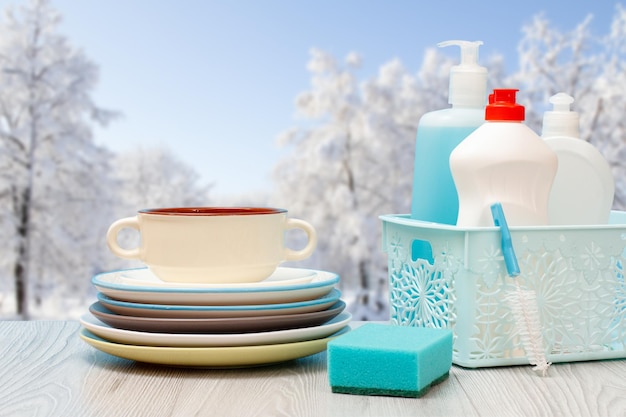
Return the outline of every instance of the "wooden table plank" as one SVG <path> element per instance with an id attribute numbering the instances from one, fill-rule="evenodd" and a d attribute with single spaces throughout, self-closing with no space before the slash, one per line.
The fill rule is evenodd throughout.
<path id="1" fill-rule="evenodd" d="M 14 322 L 0 322 L 0 416 L 191 416 L 429 416 L 434 415 L 457 416 L 574 415 L 607 416 L 626 414 L 626 360 L 602 361 L 553 365 L 546 379 L 536 375 L 529 366 L 480 369 L 466 369 L 454 366 L 448 379 L 419 399 L 332 394 L 327 378 L 325 353 L 277 365 L 246 369 L 215 370 L 162 367 L 120 359 L 98 351 L 78 338 L 78 322 L 48 321 Z"/>

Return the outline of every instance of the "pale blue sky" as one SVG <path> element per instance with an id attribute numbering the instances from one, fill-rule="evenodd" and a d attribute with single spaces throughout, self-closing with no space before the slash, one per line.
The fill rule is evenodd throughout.
<path id="1" fill-rule="evenodd" d="M 590 12 L 594 15 L 593 27 L 596 34 L 607 32 L 616 4 L 613 0 L 587 1 L 445 1 L 394 0 L 382 1 L 350 0 L 283 1 L 271 0 L 208 1 L 204 0 L 53 0 L 53 5 L 65 16 L 60 30 L 93 61 L 99 65 L 102 76 L 94 98 L 100 106 L 121 111 L 125 116 L 106 129 L 96 131 L 97 140 L 114 150 L 123 150 L 142 145 L 164 144 L 197 170 L 206 181 L 215 182 L 215 196 L 270 188 L 270 171 L 282 152 L 274 146 L 276 136 L 296 123 L 293 103 L 297 94 L 309 87 L 309 75 L 306 70 L 310 47 L 322 48 L 341 58 L 351 51 L 359 52 L 364 58 L 362 78 L 370 77 L 382 64 L 398 57 L 410 71 L 418 71 L 425 48 L 450 39 L 482 40 L 481 57 L 497 52 L 505 55 L 508 71 L 516 69 L 516 49 L 522 25 L 540 11 L 561 30 L 570 30 Z M 0 5 L 20 3 L 1 0 Z M 451 57 L 458 53 L 450 47 Z"/>

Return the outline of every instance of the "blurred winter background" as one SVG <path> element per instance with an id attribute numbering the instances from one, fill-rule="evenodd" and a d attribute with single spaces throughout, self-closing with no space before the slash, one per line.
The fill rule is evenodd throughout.
<path id="1" fill-rule="evenodd" d="M 77 318 L 96 297 L 89 279 L 96 273 L 135 265 L 111 256 L 102 238 L 110 223 L 146 207 L 193 205 L 267 205 L 288 208 L 292 216 L 309 220 L 319 230 L 320 242 L 314 257 L 297 265 L 339 272 L 342 290 L 356 319 L 388 318 L 386 257 L 381 250 L 380 214 L 410 212 L 414 141 L 418 120 L 426 112 L 447 107 L 448 70 L 458 62 L 458 49 L 436 49 L 436 42 L 451 39 L 483 40 L 480 63 L 488 67 L 490 87 L 520 88 L 519 98 L 527 108 L 527 123 L 537 131 L 549 96 L 562 91 L 575 97 L 583 138 L 598 147 L 612 165 L 617 184 L 615 209 L 626 209 L 626 8 L 610 2 L 578 2 L 564 7 L 558 2 L 464 2 L 356 1 L 282 2 L 144 1 L 0 1 L 5 12 L 0 26 L 0 319 Z"/>

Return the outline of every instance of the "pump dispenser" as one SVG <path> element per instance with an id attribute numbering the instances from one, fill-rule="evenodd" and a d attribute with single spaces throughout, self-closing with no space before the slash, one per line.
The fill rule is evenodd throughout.
<path id="1" fill-rule="evenodd" d="M 579 129 L 579 113 L 570 110 L 570 105 L 574 102 L 574 98 L 564 93 L 558 93 L 550 98 L 549 102 L 553 105 L 553 110 L 544 112 L 542 136 L 547 144 L 558 155 L 558 169 L 549 200 L 548 209 L 549 224 L 560 225 L 592 225 L 608 223 L 610 212 L 614 197 L 615 186 L 609 163 L 594 146 L 580 138 Z"/>
<path id="2" fill-rule="evenodd" d="M 471 134 L 452 151 L 449 162 L 451 170 L 459 194 L 459 208 L 457 227 L 484 227 L 492 225 L 491 205 L 500 202 L 507 215 L 508 225 L 519 226 L 548 225 L 548 199 L 557 169 L 557 156 L 540 137 L 522 122 L 525 118 L 525 108 L 516 102 L 516 89 L 496 89 L 490 98 L 484 114 L 486 122 Z"/>
<path id="3" fill-rule="evenodd" d="M 487 68 L 478 65 L 478 52 L 481 41 L 474 42 L 454 40 L 439 43 L 438 47 L 459 46 L 461 51 L 461 63 L 451 68 L 449 86 L 448 100 L 452 107 L 427 113 L 422 116 L 418 125 L 416 141 L 411 218 L 418 220 L 448 224 L 456 224 L 459 204 L 456 188 L 450 172 L 449 159 L 451 151 L 474 130 L 484 123 L 484 108 L 487 94 Z"/>
<path id="4" fill-rule="evenodd" d="M 487 72 L 486 68 L 478 65 L 478 58 L 479 46 L 483 44 L 480 40 L 475 42 L 454 40 L 439 43 L 438 47 L 459 46 L 461 50 L 461 61 L 460 65 L 452 66 L 450 73 L 449 96 L 449 103 L 455 106 L 462 106 L 483 108 L 485 104 Z"/>

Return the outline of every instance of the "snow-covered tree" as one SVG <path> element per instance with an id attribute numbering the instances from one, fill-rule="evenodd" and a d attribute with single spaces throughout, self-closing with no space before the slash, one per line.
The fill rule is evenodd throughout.
<path id="1" fill-rule="evenodd" d="M 308 67 L 312 74 L 311 89 L 297 97 L 296 108 L 309 121 L 284 133 L 278 141 L 293 152 L 276 166 L 275 175 L 277 187 L 291 211 L 312 222 L 320 231 L 320 243 L 310 265 L 341 273 L 343 290 L 354 295 L 351 308 L 358 318 L 381 318 L 385 312 L 386 260 L 381 256 L 379 214 L 409 212 L 415 135 L 419 118 L 426 112 L 447 107 L 448 71 L 453 62 L 434 50 L 427 50 L 420 73 L 411 76 L 396 59 L 382 66 L 377 77 L 360 83 L 357 76 L 358 55 L 348 55 L 343 66 L 338 64 L 333 57 L 321 51 L 314 50 Z M 502 56 L 491 57 L 483 64 L 489 68 L 489 88 L 518 88 L 520 101 L 527 107 L 527 123 L 539 133 L 543 112 L 548 109 L 548 97 L 562 91 L 576 97 L 576 110 L 581 113 L 581 136 L 598 147 L 612 164 L 616 183 L 615 208 L 626 208 L 626 124 L 622 112 L 626 99 L 626 12 L 618 5 L 611 30 L 605 37 L 597 38 L 590 33 L 590 17 L 568 32 L 556 30 L 541 14 L 523 29 L 523 36 L 519 44 L 519 69 L 510 75 L 505 74 Z"/>
<path id="2" fill-rule="evenodd" d="M 26 318 L 30 315 L 29 301 L 40 303 L 48 290 L 65 291 L 69 294 L 85 292 L 100 246 L 97 242 L 105 229 L 102 213 L 110 206 L 108 174 L 110 153 L 95 145 L 91 135 L 92 123 L 106 124 L 115 114 L 101 109 L 93 103 L 90 95 L 98 80 L 98 69 L 81 51 L 71 46 L 65 37 L 56 32 L 61 17 L 46 0 L 34 0 L 17 10 L 8 9 L 0 26 L 0 220 L 5 250 L 0 253 L 6 285 L 12 280 L 16 298 L 17 314 Z"/>
<path id="3" fill-rule="evenodd" d="M 598 58 L 601 71 L 593 83 L 593 87 L 599 98 L 580 111 L 586 111 L 587 117 L 581 122 L 589 135 L 583 137 L 599 148 L 611 164 L 616 184 L 616 191 L 614 203 L 614 209 L 626 210 L 626 122 L 623 111 L 626 105 L 626 9 L 618 3 L 609 33 L 599 41 L 603 51 Z"/>
<path id="4" fill-rule="evenodd" d="M 518 45 L 519 69 L 508 78 L 508 83 L 521 91 L 519 101 L 527 107 L 526 123 L 539 133 L 541 129 L 542 117 L 544 111 L 549 109 L 548 100 L 551 96 L 559 92 L 564 92 L 575 97 L 578 104 L 595 97 L 592 80 L 597 73 L 598 60 L 591 55 L 593 40 L 590 35 L 591 17 L 588 17 L 573 30 L 564 33 L 553 27 L 548 19 L 542 15 L 536 15 L 531 23 L 522 28 L 523 35 Z"/>
<path id="5" fill-rule="evenodd" d="M 130 209 L 132 214 L 139 209 L 157 207 L 173 207 L 207 205 L 211 186 L 202 184 L 200 176 L 195 169 L 180 159 L 169 148 L 162 146 L 148 148 L 140 147 L 133 150 L 119 153 L 115 160 L 116 172 L 115 176 L 119 183 L 117 190 L 117 194 L 122 210 Z"/>
<path id="6" fill-rule="evenodd" d="M 591 15 L 570 31 L 562 32 L 551 25 L 550 21 L 542 15 L 536 16 L 531 23 L 523 27 L 523 36 L 519 44 L 519 70 L 507 79 L 507 83 L 521 90 L 520 99 L 527 108 L 527 119 L 530 126 L 540 133 L 543 112 L 548 109 L 548 98 L 561 91 L 575 97 L 574 109 L 580 113 L 581 138 L 591 143 L 598 148 L 612 165 L 616 186 L 614 205 L 616 209 L 626 209 L 626 122 L 623 116 L 623 110 L 626 100 L 626 10 L 618 4 L 609 33 L 603 36 L 594 36 L 590 31 Z"/>
<path id="7" fill-rule="evenodd" d="M 296 106 L 299 114 L 318 123 L 289 130 L 279 138 L 279 143 L 292 149 L 292 154 L 276 166 L 275 181 L 284 205 L 293 215 L 310 221 L 319 230 L 319 245 L 309 265 L 339 273 L 342 279 L 340 284 L 356 318 L 386 317 L 387 311 L 387 283 L 384 254 L 380 250 L 381 232 L 378 216 L 387 213 L 408 211 L 410 202 L 415 130 L 420 116 L 430 104 L 446 106 L 444 92 L 448 86 L 445 73 L 452 62 L 431 51 L 427 53 L 422 73 L 411 76 L 397 59 L 383 66 L 375 77 L 364 83 L 359 83 L 357 77 L 360 60 L 357 54 L 349 54 L 341 66 L 330 54 L 313 49 L 308 67 L 312 74 L 311 89 L 297 97 Z"/>

